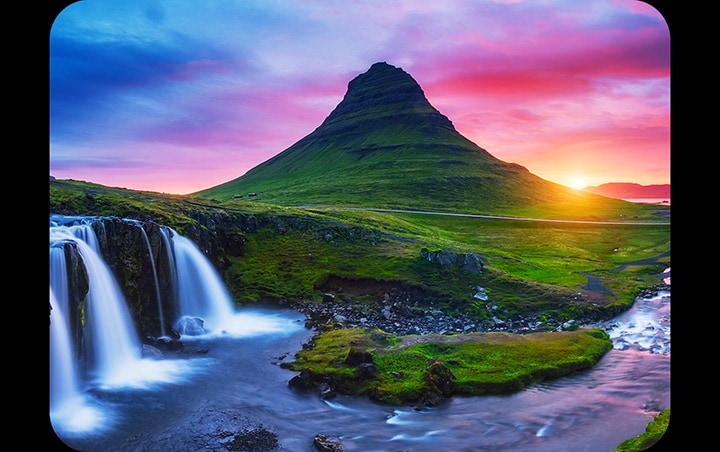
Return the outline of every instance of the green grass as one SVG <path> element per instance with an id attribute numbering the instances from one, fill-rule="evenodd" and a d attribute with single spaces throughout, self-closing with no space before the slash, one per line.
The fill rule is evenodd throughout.
<path id="1" fill-rule="evenodd" d="M 647 450 L 654 446 L 659 441 L 660 441 L 666 432 L 669 424 L 671 411 L 669 407 L 656 416 L 651 423 L 649 423 L 644 433 L 638 437 L 627 440 L 620 444 L 615 451 L 619 452 L 633 452 Z"/>
<path id="2" fill-rule="evenodd" d="M 597 329 L 518 335 L 507 333 L 479 333 L 450 336 L 425 336 L 422 343 L 413 343 L 414 336 L 398 337 L 377 330 L 339 329 L 316 335 L 312 349 L 298 352 L 294 361 L 287 365 L 294 371 L 308 370 L 319 379 L 329 379 L 339 391 L 351 394 L 364 394 L 382 402 L 397 404 L 424 400 L 436 390 L 428 376 L 429 365 L 435 364 L 450 371 L 452 382 L 444 395 L 456 394 L 469 395 L 508 393 L 516 391 L 530 384 L 570 374 L 593 366 L 613 346 L 607 334 Z M 357 366 L 348 364 L 345 359 L 352 348 L 369 352 L 377 369 L 376 377 L 369 379 L 359 379 Z"/>
<path id="3" fill-rule="evenodd" d="M 244 234 L 245 246 L 243 254 L 224 256 L 228 264 L 223 275 L 238 305 L 268 299 L 320 299 L 324 283 L 330 276 L 399 282 L 424 288 L 435 295 L 434 306 L 450 310 L 482 313 L 482 305 L 471 298 L 475 286 L 485 287 L 501 316 L 516 313 L 542 313 L 569 319 L 592 304 L 613 314 L 629 306 L 638 292 L 658 282 L 657 274 L 671 261 L 669 256 L 652 263 L 641 263 L 620 267 L 622 263 L 651 258 L 670 251 L 670 226 L 667 217 L 658 214 L 658 208 L 627 203 L 595 203 L 580 209 L 561 203 L 502 211 L 505 215 L 612 221 L 661 221 L 659 225 L 566 224 L 337 209 L 333 207 L 295 208 L 264 202 L 263 198 L 232 199 L 232 189 L 225 198 L 168 195 L 66 180 L 50 182 L 50 213 L 128 217 L 152 220 L 182 232 L 185 227 L 198 227 L 194 213 L 242 215 L 275 224 L 274 219 L 303 223 L 303 227 L 289 227 L 282 234 L 270 225 Z M 440 337 L 433 343 L 402 347 L 400 338 L 375 331 L 334 330 L 316 337 L 314 349 L 300 352 L 291 368 L 306 369 L 331 377 L 339 390 L 349 393 L 366 394 L 390 403 L 421 399 L 433 391 L 428 364 L 437 358 L 453 375 L 452 393 L 473 394 L 513 391 L 537 381 L 566 374 L 593 365 L 606 350 L 609 341 L 600 331 L 592 330 L 521 336 L 494 334 L 481 338 L 467 334 L 459 343 L 443 343 Z M 486 264 L 480 275 L 435 266 L 420 258 L 421 248 L 481 253 Z M 343 363 L 351 347 L 368 349 L 378 370 L 376 378 L 359 380 L 357 368 Z M 618 450 L 643 450 L 666 430 L 669 410 L 648 427 L 648 434 L 623 444 Z M 582 271 L 598 276 L 609 292 L 583 305 L 573 301 L 586 281 Z M 348 193 L 337 192 L 328 202 L 346 203 Z M 401 200 L 412 193 L 397 193 Z"/>
<path id="4" fill-rule="evenodd" d="M 618 272 L 619 263 L 653 257 L 670 250 L 669 224 L 652 226 L 638 225 L 576 224 L 550 223 L 322 208 L 302 209 L 265 204 L 255 199 L 216 200 L 128 190 L 75 181 L 50 181 L 50 211 L 70 214 L 123 216 L 152 220 L 175 228 L 182 234 L 185 227 L 196 225 L 192 211 L 253 217 L 267 225 L 256 232 L 244 233 L 245 248 L 242 255 L 224 255 L 224 278 L 239 305 L 267 299 L 295 299 L 320 300 L 324 281 L 333 276 L 381 281 L 394 281 L 422 288 L 434 294 L 436 305 L 451 311 L 483 313 L 472 296 L 477 285 L 486 288 L 501 317 L 519 313 L 552 311 L 564 318 L 570 318 L 589 305 L 577 306 L 573 299 L 587 281 L 583 271 L 599 276 L 610 293 L 592 297 L 592 302 L 601 306 L 628 307 L 638 291 L 655 283 L 662 264 L 633 265 Z M 478 276 L 456 269 L 444 269 L 421 258 L 420 251 L 424 248 L 434 251 L 443 249 L 461 253 L 471 252 L 483 255 L 485 267 Z M 279 233 L 275 225 L 279 221 L 289 224 L 284 232 Z M 669 257 L 659 263 L 669 265 Z"/>

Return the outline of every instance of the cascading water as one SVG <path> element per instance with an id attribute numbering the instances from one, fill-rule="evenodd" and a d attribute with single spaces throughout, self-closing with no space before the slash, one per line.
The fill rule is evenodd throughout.
<path id="1" fill-rule="evenodd" d="M 155 289 L 156 299 L 158 307 L 158 314 L 160 323 L 160 327 L 161 335 L 164 336 L 166 335 L 164 317 L 161 294 L 160 293 L 160 289 L 155 261 L 155 259 L 150 242 L 147 234 L 140 223 L 138 222 L 138 226 L 142 233 L 144 241 L 147 247 L 152 269 L 155 285 Z"/>
<path id="2" fill-rule="evenodd" d="M 88 345 L 92 353 L 88 358 L 92 361 L 94 377 L 99 385 L 115 385 L 122 376 L 140 357 L 140 343 L 138 339 L 122 293 L 106 264 L 97 252 L 97 239 L 91 226 L 85 223 L 68 226 L 59 226 L 51 227 L 51 246 L 64 242 L 73 242 L 82 258 L 89 281 L 89 288 L 86 299 L 86 329 L 89 334 Z M 64 261 L 56 262 L 50 270 L 51 275 L 65 271 Z M 57 288 L 52 287 L 53 292 L 58 293 Z M 65 297 L 65 294 L 55 296 Z"/>
<path id="3" fill-rule="evenodd" d="M 51 322 L 50 327 L 50 384 L 50 406 L 56 410 L 68 406 L 82 396 L 78 383 L 76 363 L 64 314 L 51 289 L 50 291 Z"/>
<path id="4" fill-rule="evenodd" d="M 166 241 L 176 303 L 185 307 L 172 314 L 203 317 L 205 327 L 200 335 L 182 337 L 210 347 L 210 353 L 181 359 L 138 359 L 132 367 L 133 380 L 123 382 L 118 378 L 118 387 L 99 386 L 86 378 L 96 370 L 91 365 L 79 366 L 66 323 L 73 312 L 68 312 L 66 251 L 60 241 L 73 241 L 80 253 L 95 238 L 91 228 L 75 228 L 74 234 L 56 235 L 62 228 L 59 223 L 51 227 L 50 413 L 53 427 L 60 437 L 78 450 L 183 450 L 194 443 L 199 448 L 219 450 L 229 446 L 241 415 L 249 413 L 277 432 L 287 450 L 315 450 L 307 432 L 339 432 L 347 450 L 515 450 L 529 451 L 581 450 L 602 452 L 614 449 L 619 442 L 642 432 L 653 413 L 669 406 L 670 314 L 669 293 L 636 301 L 633 309 L 602 326 L 615 341 L 615 347 L 591 370 L 533 386 L 510 396 L 454 397 L 445 404 L 426 410 L 378 405 L 364 398 L 338 395 L 331 401 L 288 389 L 288 373 L 276 363 L 289 352 L 299 349 L 312 334 L 302 327 L 301 319 L 289 319 L 280 315 L 235 310 L 220 279 L 193 243 L 166 227 L 160 227 Z M 236 341 L 232 338 L 274 333 L 269 339 Z M 217 419 L 229 414 L 231 428 L 218 430 Z M 90 286 L 95 289 L 97 274 L 87 271 Z M 96 319 L 86 314 L 85 329 Z M 99 295 L 84 303 L 98 302 Z M 193 441 L 202 438 L 202 447 Z M 220 338 L 208 333 L 224 333 Z M 141 397 L 137 390 L 148 390 Z M 90 258 L 82 256 L 83 265 Z"/>
<path id="5" fill-rule="evenodd" d="M 232 304 L 232 299 L 216 271 L 195 244 L 189 239 L 171 231 L 172 248 L 174 252 L 175 274 L 183 276 L 175 279 L 177 299 L 177 310 L 181 315 L 175 325 L 180 334 L 193 336 L 210 332 L 218 332 L 225 328 L 232 328 L 232 320 L 235 316 Z"/>
<path id="6" fill-rule="evenodd" d="M 158 360 L 142 356 L 142 347 L 122 291 L 100 252 L 100 244 L 92 226 L 99 218 L 50 216 L 50 416 L 54 429 L 66 435 L 83 434 L 88 431 L 99 431 L 110 428 L 115 420 L 106 400 L 100 401 L 94 397 L 99 393 L 151 389 L 157 385 L 185 381 L 199 372 L 204 372 L 211 360 L 206 358 Z M 282 318 L 234 312 L 231 298 L 222 281 L 202 252 L 187 238 L 164 226 L 160 228 L 167 250 L 174 295 L 178 310 L 172 314 L 182 319 L 190 319 L 202 328 L 191 331 L 179 331 L 187 337 L 203 337 L 214 332 L 242 336 L 290 331 Z M 70 289 L 67 254 L 76 254 L 87 276 L 88 290 L 80 306 L 70 303 Z M 150 243 L 143 228 L 146 245 L 149 249 L 159 308 L 162 312 L 159 296 L 158 278 Z M 69 316 L 73 308 L 77 318 L 72 326 Z M 142 228 L 136 220 L 126 220 Z"/>

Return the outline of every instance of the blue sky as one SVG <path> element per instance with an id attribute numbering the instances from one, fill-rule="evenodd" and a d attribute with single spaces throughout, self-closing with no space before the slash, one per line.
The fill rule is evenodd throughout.
<path id="1" fill-rule="evenodd" d="M 670 38 L 666 21 L 654 8 L 639 0 L 448 0 L 349 1 L 309 0 L 215 1 L 179 0 L 81 0 L 60 12 L 50 32 L 50 174 L 56 177 L 90 181 L 106 185 L 181 194 L 197 191 L 231 180 L 283 150 L 314 130 L 342 99 L 349 81 L 379 60 L 402 68 L 416 79 L 432 104 L 452 120 L 458 131 L 503 161 L 519 163 L 543 178 L 567 185 L 597 185 L 605 182 L 670 183 Z"/>

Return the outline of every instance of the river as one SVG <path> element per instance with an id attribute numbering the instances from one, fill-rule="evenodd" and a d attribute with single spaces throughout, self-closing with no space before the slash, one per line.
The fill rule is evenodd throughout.
<path id="1" fill-rule="evenodd" d="M 270 431 L 278 442 L 254 450 L 315 451 L 312 438 L 319 433 L 340 438 L 346 451 L 584 451 L 611 452 L 624 440 L 641 434 L 657 412 L 670 406 L 670 292 L 662 292 L 651 298 L 638 298 L 632 309 L 611 321 L 602 323 L 616 344 L 594 368 L 504 396 L 455 397 L 436 407 L 417 410 L 410 406 L 388 406 L 360 397 L 337 396 L 325 401 L 315 393 L 298 391 L 287 385 L 295 373 L 280 367 L 314 335 L 304 327 L 304 317 L 295 311 L 263 308 L 242 309 L 237 315 L 240 334 L 216 334 L 183 339 L 189 353 L 157 362 L 166 377 L 145 385 L 114 388 L 90 387 L 82 406 L 88 411 L 84 423 L 53 423 L 60 441 L 79 451 L 158 451 L 249 450 L 233 448 L 235 436 L 248 440 Z"/>

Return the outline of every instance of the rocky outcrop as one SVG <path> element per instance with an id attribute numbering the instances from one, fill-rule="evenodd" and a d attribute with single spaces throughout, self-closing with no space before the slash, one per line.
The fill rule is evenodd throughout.
<path id="1" fill-rule="evenodd" d="M 340 240 L 376 244 L 384 240 L 384 236 L 377 231 L 332 221 L 323 221 L 296 215 L 269 215 L 252 213 L 230 212 L 197 208 L 186 213 L 192 220 L 176 225 L 171 229 L 152 220 L 141 220 L 112 217 L 97 217 L 93 224 L 93 228 L 98 238 L 101 254 L 119 284 L 127 303 L 130 314 L 142 336 L 160 336 L 161 326 L 160 306 L 167 319 L 176 318 L 170 258 L 167 247 L 167 236 L 177 232 L 192 240 L 215 267 L 221 276 L 230 263 L 230 258 L 244 255 L 248 234 L 253 234 L 267 228 L 280 235 L 293 230 L 314 234 L 322 240 L 329 242 Z M 70 263 L 68 270 L 71 279 L 68 283 L 76 306 L 84 300 L 87 289 L 87 275 L 83 275 L 84 265 L 78 265 L 79 255 L 72 248 L 72 244 L 68 244 L 66 251 Z M 72 321 L 79 326 L 81 309 L 75 309 Z M 165 330 L 173 326 L 166 323 Z"/>
<path id="2" fill-rule="evenodd" d="M 131 315 L 138 329 L 143 336 L 147 334 L 158 336 L 161 329 L 159 304 L 169 317 L 175 309 L 173 291 L 172 270 L 164 233 L 169 233 L 162 226 L 152 221 L 141 221 L 108 217 L 103 217 L 93 223 L 93 228 L 98 238 L 101 254 L 118 282 L 125 298 Z"/>
<path id="3" fill-rule="evenodd" d="M 420 252 L 422 258 L 426 259 L 427 261 L 436 263 L 441 267 L 446 269 L 456 267 L 475 275 L 481 273 L 484 264 L 482 255 L 478 253 L 456 253 L 446 250 L 431 251 L 426 248 L 422 248 Z"/>

